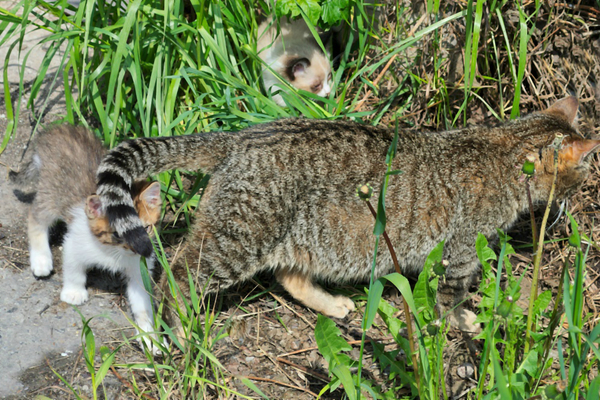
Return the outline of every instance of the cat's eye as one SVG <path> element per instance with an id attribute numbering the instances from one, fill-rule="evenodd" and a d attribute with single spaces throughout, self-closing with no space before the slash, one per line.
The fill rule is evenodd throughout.
<path id="1" fill-rule="evenodd" d="M 331 82 L 332 80 L 332 73 L 329 73 L 327 78 L 327 82 Z"/>
<path id="2" fill-rule="evenodd" d="M 322 83 L 318 83 L 320 84 L 313 85 L 311 88 L 312 92 L 316 93 L 320 91 L 321 90 L 323 86 Z"/>
<path id="3" fill-rule="evenodd" d="M 145 227 L 146 232 L 150 235 L 151 234 L 153 233 L 153 225 L 149 225 Z"/>

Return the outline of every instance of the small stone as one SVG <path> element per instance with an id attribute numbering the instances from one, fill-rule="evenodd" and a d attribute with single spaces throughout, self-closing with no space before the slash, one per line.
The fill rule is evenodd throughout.
<path id="1" fill-rule="evenodd" d="M 474 373 L 474 368 L 472 364 L 470 363 L 466 363 L 457 367 L 457 374 L 461 379 L 465 379 L 473 377 Z"/>

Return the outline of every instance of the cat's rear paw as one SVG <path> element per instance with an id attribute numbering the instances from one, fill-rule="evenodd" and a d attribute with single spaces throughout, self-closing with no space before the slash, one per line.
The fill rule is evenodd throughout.
<path id="1" fill-rule="evenodd" d="M 464 332 L 472 335 L 476 335 L 482 332 L 481 324 L 475 322 L 477 315 L 474 313 L 461 307 L 456 309 L 449 316 L 449 321 L 452 326 L 459 329 Z"/>
<path id="2" fill-rule="evenodd" d="M 334 296 L 331 304 L 327 304 L 322 311 L 325 315 L 336 318 L 345 318 L 347 314 L 355 309 L 354 303 L 349 297 L 341 296 Z"/>
<path id="3" fill-rule="evenodd" d="M 52 257 L 51 254 L 45 254 L 33 251 L 30 258 L 31 263 L 31 267 L 33 274 L 36 278 L 41 278 L 48 277 L 51 273 L 53 269 Z"/>
<path id="4" fill-rule="evenodd" d="M 87 291 L 85 287 L 81 288 L 75 288 L 63 288 L 60 296 L 61 300 L 69 304 L 76 305 L 80 305 L 87 301 L 89 296 Z"/>

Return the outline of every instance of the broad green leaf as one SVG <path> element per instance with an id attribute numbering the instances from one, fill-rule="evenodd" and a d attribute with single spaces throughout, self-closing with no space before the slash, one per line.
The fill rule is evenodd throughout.
<path id="1" fill-rule="evenodd" d="M 569 238 L 569 244 L 574 247 L 579 248 L 581 248 L 581 240 L 577 223 L 573 217 L 568 211 L 567 214 L 570 220 L 571 227 L 572 233 Z"/>
<path id="2" fill-rule="evenodd" d="M 352 380 L 352 375 L 347 365 L 340 364 L 335 366 L 331 371 L 339 380 L 344 386 L 344 390 L 349 399 L 353 400 L 357 398 L 356 387 L 355 389 L 353 378 Z"/>
<path id="3" fill-rule="evenodd" d="M 341 365 L 345 365 L 347 366 L 351 364 L 351 360 L 346 354 L 340 353 L 343 351 L 351 351 L 352 347 L 341 337 L 341 332 L 335 323 L 325 316 L 319 314 L 315 328 L 315 338 L 320 352 L 328 363 L 330 371 L 336 366 Z"/>
<path id="4" fill-rule="evenodd" d="M 484 274 L 488 274 L 491 269 L 491 267 L 488 261 L 497 259 L 496 254 L 488 246 L 488 241 L 486 237 L 482 234 L 478 232 L 478 236 L 476 240 L 476 250 L 478 258 L 483 268 Z"/>
<path id="5" fill-rule="evenodd" d="M 497 358 L 495 351 L 491 351 L 491 361 L 494 370 L 495 386 L 502 400 L 511 400 L 512 396 L 508 386 L 507 382 Z M 491 337 L 489 334 L 487 340 L 491 342 Z"/>
<path id="6" fill-rule="evenodd" d="M 437 244 L 434 248 L 429 254 L 425 262 L 424 269 L 430 269 L 434 264 L 439 263 L 442 261 L 443 257 L 443 252 L 445 240 L 442 240 L 441 242 Z"/>
<path id="7" fill-rule="evenodd" d="M 542 292 L 535 301 L 534 304 L 533 311 L 536 315 L 545 310 L 549 305 L 552 299 L 552 292 L 549 290 L 545 290 L 547 291 Z"/>
<path id="8" fill-rule="evenodd" d="M 110 353 L 104 345 L 100 349 L 101 354 L 103 354 L 103 361 L 96 373 L 96 377 L 94 383 L 95 389 L 99 386 L 103 380 L 109 369 L 114 363 L 116 355 L 116 350 Z"/>
<path id="9" fill-rule="evenodd" d="M 525 370 L 530 376 L 537 376 L 538 364 L 538 354 L 536 350 L 531 350 L 526 356 L 525 360 L 521 364 L 517 369 L 516 373 L 520 373 Z"/>
<path id="10" fill-rule="evenodd" d="M 587 391 L 587 395 L 585 397 L 586 400 L 599 400 L 600 398 L 600 376 L 596 376 L 596 377 L 592 382 L 589 387 Z"/>
<path id="11" fill-rule="evenodd" d="M 276 12 L 278 16 L 286 16 L 293 19 L 299 16 L 303 13 L 307 16 L 309 20 L 313 25 L 317 25 L 321 14 L 321 7 L 317 0 L 279 0 L 276 4 Z"/>
<path id="12" fill-rule="evenodd" d="M 321 18 L 324 23 L 329 26 L 337 24 L 343 20 L 347 20 L 349 15 L 349 0 L 331 0 L 322 2 L 322 13 Z"/>
<path id="13" fill-rule="evenodd" d="M 381 298 L 384 286 L 383 281 L 379 280 L 374 281 L 370 290 L 369 289 L 367 304 L 365 311 L 365 320 L 363 329 L 366 330 L 370 329 L 373 323 Z"/>

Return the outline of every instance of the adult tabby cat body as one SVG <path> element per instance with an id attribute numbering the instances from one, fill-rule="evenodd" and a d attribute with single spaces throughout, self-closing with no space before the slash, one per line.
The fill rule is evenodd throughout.
<path id="1" fill-rule="evenodd" d="M 188 285 L 187 265 L 201 288 L 209 280 L 209 290 L 214 291 L 248 279 L 261 270 L 270 269 L 293 297 L 323 314 L 341 318 L 354 308 L 353 302 L 344 296 L 332 296 L 313 282 L 321 280 L 337 283 L 366 280 L 370 277 L 374 220 L 367 207 L 355 194 L 358 186 L 369 183 L 378 191 L 386 170 L 384 160 L 394 134 L 386 129 L 349 122 L 296 119 L 286 119 L 251 127 L 236 133 L 211 132 L 190 136 L 135 139 L 123 143 L 106 155 L 98 171 L 99 191 L 112 225 L 136 251 L 148 256 L 152 249 L 131 205 L 128 193 L 131 182 L 137 177 L 174 168 L 199 169 L 211 175 L 197 212 L 186 246 L 172 264 L 173 275 L 183 289 Z M 478 265 L 474 242 L 479 231 L 492 240 L 496 235 L 496 228 L 506 229 L 529 207 L 520 169 L 527 157 L 534 157 L 537 173 L 530 185 L 534 203 L 547 200 L 553 176 L 553 140 L 557 134 L 565 135 L 560 154 L 555 196 L 560 199 L 568 197 L 579 188 L 589 173 L 588 155 L 600 145 L 600 141 L 582 139 L 572 125 L 577 112 L 577 99 L 567 97 L 545 111 L 492 127 L 479 126 L 439 133 L 400 132 L 393 168 L 404 172 L 391 177 L 386 199 L 387 230 L 404 272 L 413 273 L 420 271 L 428 254 L 441 240 L 445 240 L 444 256 L 449 262 L 445 282 L 440 284 L 439 297 L 441 309 L 447 310 L 463 298 Z M 375 274 L 379 277 L 394 270 L 388 250 L 381 244 Z M 452 323 L 465 330 L 472 328 L 473 314 L 458 308 L 450 317 Z"/>
<path id="2" fill-rule="evenodd" d="M 153 331 L 151 298 L 144 288 L 140 271 L 140 256 L 132 251 L 129 246 L 115 235 L 102 208 L 102 201 L 94 193 L 96 189 L 95 177 L 99 163 L 106 151 L 93 133 L 84 128 L 67 125 L 56 125 L 37 135 L 26 154 L 26 160 L 18 173 L 11 171 L 9 177 L 17 187 L 14 192 L 21 201 L 30 202 L 28 229 L 31 268 L 35 277 L 48 277 L 53 269 L 51 252 L 48 240 L 48 231 L 51 225 L 58 220 L 66 221 L 68 227 L 63 244 L 63 286 L 60 299 L 70 304 L 78 305 L 87 301 L 86 270 L 95 266 L 114 272 L 121 272 L 127 280 L 127 294 L 137 326 L 148 333 Z M 133 198 L 135 212 L 144 226 L 151 227 L 159 219 L 161 211 L 160 184 L 138 181 L 133 184 L 127 195 Z M 146 260 L 150 273 L 154 265 L 154 257 Z M 152 347 L 152 341 L 145 337 L 146 343 Z"/>

